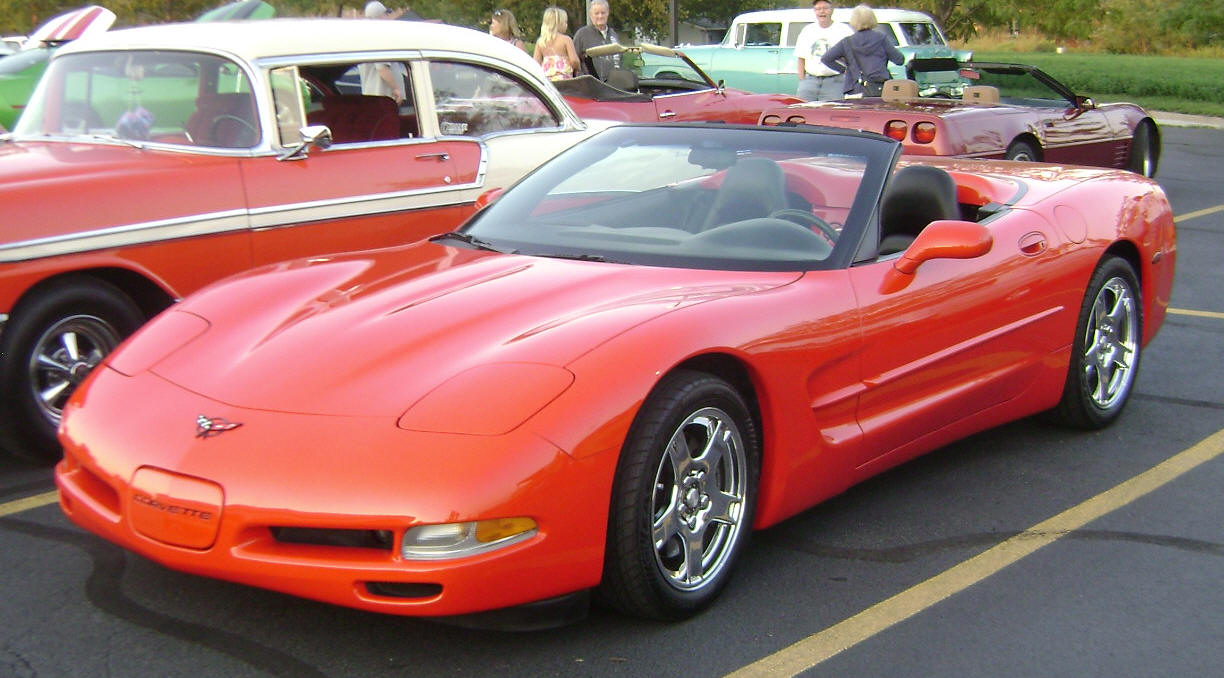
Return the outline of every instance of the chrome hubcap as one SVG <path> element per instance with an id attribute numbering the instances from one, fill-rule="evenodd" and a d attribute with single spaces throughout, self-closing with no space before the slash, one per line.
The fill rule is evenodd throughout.
<path id="1" fill-rule="evenodd" d="M 695 591 L 709 584 L 725 566 L 742 530 L 747 488 L 747 463 L 741 435 L 730 416 L 717 408 L 705 408 L 689 416 L 672 435 L 656 472 L 651 506 L 652 532 L 656 563 L 667 582 L 678 590 Z"/>
<path id="2" fill-rule="evenodd" d="M 48 421 L 58 424 L 65 403 L 73 391 L 120 341 L 119 335 L 112 326 L 96 316 L 80 315 L 63 319 L 44 332 L 35 344 L 28 368 L 31 395 L 39 410 Z"/>
<path id="3" fill-rule="evenodd" d="M 1109 409 L 1125 398 L 1133 381 L 1138 344 L 1137 312 L 1135 300 L 1129 287 L 1120 279 L 1114 277 L 1101 289 L 1093 303 L 1090 320 L 1084 344 L 1083 369 L 1083 382 L 1095 406 L 1101 409 Z"/>

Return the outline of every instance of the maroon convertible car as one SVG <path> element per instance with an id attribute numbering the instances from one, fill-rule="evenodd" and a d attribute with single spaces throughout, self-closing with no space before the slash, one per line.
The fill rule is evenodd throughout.
<path id="1" fill-rule="evenodd" d="M 1092 99 L 1078 95 L 1039 68 L 1017 64 L 976 62 L 946 65 L 915 62 L 911 67 L 927 76 L 933 68 L 949 69 L 955 81 L 952 88 L 941 88 L 938 96 L 919 96 L 915 80 L 889 80 L 881 97 L 807 103 L 771 108 L 760 116 L 761 125 L 798 124 L 824 125 L 880 132 L 903 143 L 905 154 L 1040 161 L 1122 168 L 1150 177 L 1155 176 L 1160 153 L 1160 135 L 1155 121 L 1139 106 L 1128 103 L 1095 103 Z"/>

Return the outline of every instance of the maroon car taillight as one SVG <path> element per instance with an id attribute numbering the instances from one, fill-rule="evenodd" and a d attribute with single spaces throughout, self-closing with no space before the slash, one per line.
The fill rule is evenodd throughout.
<path id="1" fill-rule="evenodd" d="M 907 122 L 900 120 L 891 120 L 886 123 L 884 127 L 884 134 L 889 137 L 898 141 L 904 141 L 908 130 Z"/>
<path id="2" fill-rule="evenodd" d="M 935 138 L 937 129 L 935 124 L 931 122 L 919 122 L 914 125 L 912 132 L 912 139 L 915 143 L 924 144 L 928 144 L 933 142 Z"/>

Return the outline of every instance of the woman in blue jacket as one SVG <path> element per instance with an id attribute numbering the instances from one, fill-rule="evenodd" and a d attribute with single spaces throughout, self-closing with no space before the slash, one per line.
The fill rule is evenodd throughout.
<path id="1" fill-rule="evenodd" d="M 891 77 L 887 65 L 889 61 L 901 65 L 905 58 L 891 43 L 883 33 L 873 30 L 878 24 L 873 10 L 868 5 L 858 5 L 851 11 L 849 25 L 855 32 L 832 47 L 821 57 L 822 63 L 834 70 L 845 75 L 843 90 L 846 95 L 879 96 L 884 82 Z"/>

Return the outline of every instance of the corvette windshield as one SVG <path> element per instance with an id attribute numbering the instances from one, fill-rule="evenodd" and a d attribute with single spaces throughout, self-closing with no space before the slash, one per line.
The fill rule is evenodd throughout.
<path id="1" fill-rule="evenodd" d="M 465 233 L 501 250 L 541 256 L 571 257 L 651 265 L 752 270 L 798 270 L 830 266 L 837 253 L 854 247 L 872 211 L 896 151 L 893 142 L 873 136 L 774 128 L 743 128 L 709 125 L 701 126 L 625 126 L 613 128 L 563 154 L 516 186 L 466 225 Z"/>

